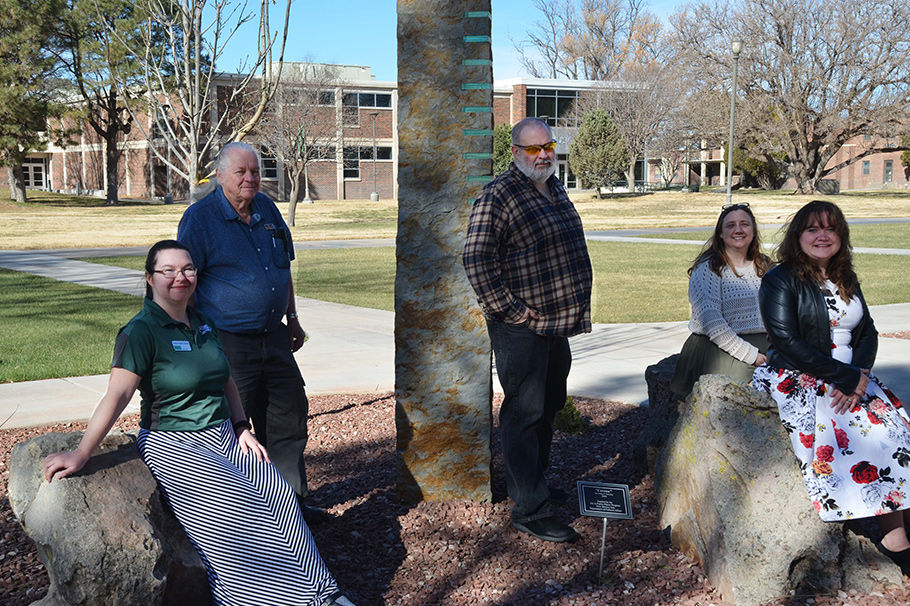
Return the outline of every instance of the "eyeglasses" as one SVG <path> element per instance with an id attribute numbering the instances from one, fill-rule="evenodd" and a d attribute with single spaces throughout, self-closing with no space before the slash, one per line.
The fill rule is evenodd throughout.
<path id="1" fill-rule="evenodd" d="M 186 267 L 188 268 L 174 269 L 169 268 L 161 270 L 154 270 L 154 273 L 162 274 L 166 279 L 174 279 L 177 275 L 182 273 L 185 277 L 190 278 L 195 277 L 198 270 L 194 267 Z"/>
<path id="2" fill-rule="evenodd" d="M 750 208 L 750 204 L 747 202 L 743 203 L 738 203 L 724 204 L 722 207 L 722 211 L 733 208 Z"/>
<path id="3" fill-rule="evenodd" d="M 513 145 L 524 150 L 528 155 L 535 156 L 539 154 L 542 150 L 548 153 L 553 152 L 556 148 L 556 141 L 553 140 L 543 145 L 530 145 L 526 146 L 514 144 Z"/>

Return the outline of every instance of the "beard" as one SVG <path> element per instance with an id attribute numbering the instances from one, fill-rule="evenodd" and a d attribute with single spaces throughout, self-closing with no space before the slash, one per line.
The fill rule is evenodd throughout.
<path id="1" fill-rule="evenodd" d="M 551 161 L 546 165 L 537 166 L 537 157 L 528 157 L 524 152 L 516 164 L 520 172 L 536 183 L 542 183 L 547 181 L 549 177 L 555 174 L 556 168 L 555 162 Z"/>

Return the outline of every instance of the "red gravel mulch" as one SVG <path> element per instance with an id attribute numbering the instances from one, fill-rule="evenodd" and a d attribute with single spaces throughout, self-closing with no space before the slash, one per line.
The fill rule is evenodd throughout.
<path id="1" fill-rule="evenodd" d="M 887 333 L 879 334 L 879 337 L 889 338 L 910 339 L 910 331 L 901 332 Z"/>
<path id="2" fill-rule="evenodd" d="M 578 516 L 577 503 L 560 508 L 558 515 L 581 532 L 582 540 L 572 544 L 550 544 L 518 533 L 511 527 L 497 432 L 494 436 L 493 502 L 423 502 L 413 507 L 398 504 L 395 497 L 395 446 L 394 399 L 388 395 L 336 395 L 311 398 L 310 440 L 307 459 L 313 504 L 327 509 L 335 518 L 312 530 L 322 555 L 348 596 L 359 606 L 528 606 L 635 605 L 729 606 L 708 582 L 701 567 L 671 546 L 657 519 L 652 479 L 634 472 L 630 447 L 647 420 L 648 409 L 608 401 L 576 398 L 576 406 L 591 425 L 583 434 L 557 433 L 553 445 L 550 481 L 574 494 L 575 479 L 629 484 L 635 520 L 607 522 L 603 577 L 598 580 L 602 519 Z M 69 431 L 85 428 L 82 423 L 0 431 L 0 605 L 26 605 L 45 596 L 49 581 L 35 549 L 12 514 L 7 497 L 10 450 L 15 443 L 49 431 Z M 868 606 L 907 604 L 910 596 L 905 589 L 887 594 L 841 594 L 833 596 L 785 596 L 768 604 L 795 606 L 802 604 Z M 136 428 L 136 417 L 120 420 L 118 429 Z"/>

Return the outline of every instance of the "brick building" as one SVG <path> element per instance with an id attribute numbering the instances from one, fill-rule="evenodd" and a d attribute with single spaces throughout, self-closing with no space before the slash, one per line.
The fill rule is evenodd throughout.
<path id="1" fill-rule="evenodd" d="M 374 191 L 383 199 L 397 198 L 397 83 L 374 81 L 368 66 L 331 66 L 337 77 L 336 84 L 319 94 L 319 110 L 326 112 L 331 145 L 327 146 L 322 158 L 309 166 L 310 194 L 314 199 L 368 199 Z M 63 192 L 104 196 L 106 185 L 103 141 L 87 124 L 69 145 L 59 146 L 52 144 L 44 152 L 30 154 L 24 166 L 26 187 Z M 160 198 L 169 194 L 178 199 L 184 198 L 188 190 L 186 183 L 152 152 L 152 145 L 164 150 L 162 138 L 156 137 L 156 124 L 147 116 L 138 116 L 145 128 L 132 128 L 129 133 L 121 135 L 120 147 L 122 155 L 119 167 L 119 195 L 124 198 Z M 260 150 L 262 157 L 262 191 L 277 199 L 286 199 L 291 187 L 287 173 L 254 132 L 244 140 Z M 232 86 L 228 76 L 216 85 L 219 89 Z M 292 70 L 301 65 L 290 63 L 284 69 Z M 374 142 L 377 154 L 373 158 Z"/>
<path id="2" fill-rule="evenodd" d="M 382 199 L 398 198 L 397 83 L 376 81 L 366 66 L 333 66 L 328 66 L 336 75 L 336 84 L 318 94 L 319 111 L 324 112 L 328 139 L 320 158 L 308 168 L 310 196 L 314 199 L 367 199 L 375 192 Z M 583 188 L 568 167 L 569 145 L 580 121 L 575 100 L 581 95 L 602 86 L 601 82 L 527 78 L 516 78 L 494 82 L 493 115 L 495 124 L 514 124 L 527 116 L 542 117 L 550 124 L 557 140 L 557 174 L 570 190 Z M 24 167 L 26 187 L 105 195 L 104 142 L 87 126 L 74 144 L 64 147 L 50 146 L 46 152 L 31 154 Z M 152 154 L 143 132 L 156 132 L 149 118 L 139 118 L 147 121 L 147 129 L 135 128 L 121 139 L 120 197 L 159 198 L 171 193 L 178 200 L 186 196 L 187 185 Z M 871 155 L 828 176 L 839 181 L 841 189 L 877 189 L 889 187 L 908 187 L 910 176 L 900 162 L 900 151 Z M 682 166 L 673 182 L 696 185 L 725 185 L 726 168 L 722 149 L 704 142 Z M 291 187 L 287 172 L 254 132 L 245 141 L 260 148 L 262 155 L 262 190 L 277 200 L 286 200 Z M 648 157 L 647 151 L 636 168 L 636 182 L 659 183 L 659 157 Z M 831 161 L 831 167 L 860 152 L 869 141 L 868 137 L 849 142 Z M 311 64 L 285 63 L 287 72 L 307 69 Z M 152 145 L 163 144 L 152 135 Z M 230 86 L 228 77 L 221 86 Z M 300 199 L 305 194 L 301 184 Z"/>

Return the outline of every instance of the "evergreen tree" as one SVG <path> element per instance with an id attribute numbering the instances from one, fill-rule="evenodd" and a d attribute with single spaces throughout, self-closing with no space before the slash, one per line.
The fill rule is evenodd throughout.
<path id="1" fill-rule="evenodd" d="M 511 146 L 511 133 L 512 129 L 511 125 L 505 124 L 501 124 L 494 127 L 493 138 L 493 174 L 498 175 L 506 171 L 512 161 Z"/>
<path id="2" fill-rule="evenodd" d="M 59 2 L 55 0 L 0 0 L 0 165 L 8 168 L 12 200 L 25 203 L 25 186 L 21 165 L 29 153 L 43 149 L 46 143 L 47 118 L 60 108 L 52 102 L 53 89 L 51 82 L 55 61 L 48 51 L 53 22 L 59 10 Z"/>
<path id="3" fill-rule="evenodd" d="M 569 166 L 586 188 L 599 188 L 609 186 L 623 178 L 624 170 L 629 164 L 629 156 L 626 145 L 606 111 L 602 109 L 595 109 L 585 116 L 570 146 L 569 155 Z"/>
<path id="4" fill-rule="evenodd" d="M 95 133 L 105 142 L 106 204 L 118 204 L 119 164 L 122 154 L 121 146 L 122 134 L 130 133 L 133 118 L 120 96 L 123 92 L 135 94 L 144 90 L 138 80 L 139 66 L 127 58 L 119 45 L 105 45 L 105 31 L 107 27 L 115 27 L 123 38 L 136 38 L 141 20 L 141 4 L 135 5 L 131 0 L 59 0 L 66 6 L 56 24 L 54 52 L 74 90 L 72 94 L 81 99 L 84 119 Z M 122 81 L 119 87 L 114 83 L 109 63 L 114 64 Z"/>

